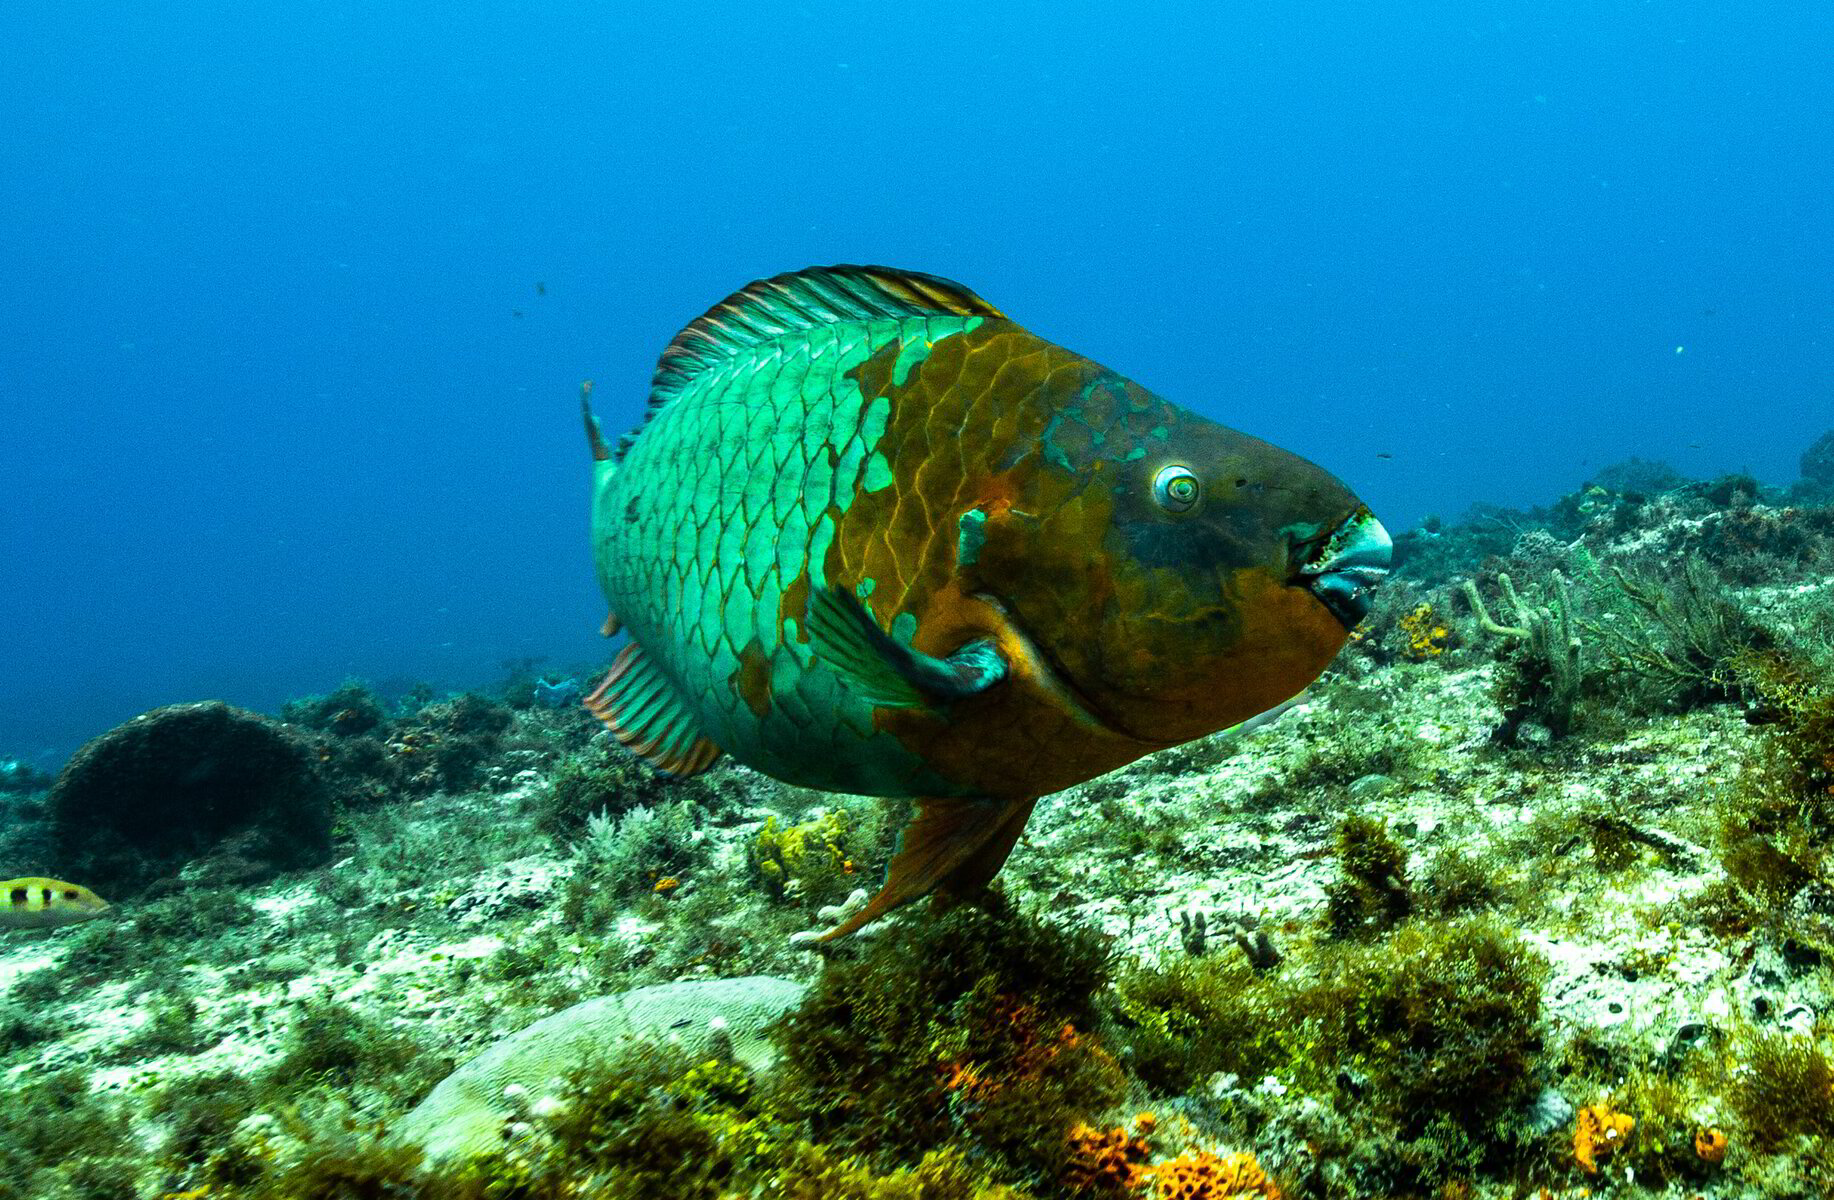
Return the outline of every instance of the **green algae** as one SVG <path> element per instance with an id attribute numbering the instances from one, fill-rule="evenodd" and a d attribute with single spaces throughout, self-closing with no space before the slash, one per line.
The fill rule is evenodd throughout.
<path id="1" fill-rule="evenodd" d="M 785 1020 L 781 1038 L 783 1096 L 818 1141 L 886 1168 L 912 1165 L 928 1153 L 953 1145 L 990 1161 L 1009 1183 L 1048 1184 L 1062 1174 L 1067 1134 L 1075 1120 L 1090 1120 L 1124 1092 L 1124 1077 L 1090 1032 L 1096 1021 L 1095 997 L 1108 978 L 1111 956 L 1104 938 L 1003 911 L 961 908 L 926 922 L 889 930 L 851 960 L 830 962 L 802 1006 Z"/>

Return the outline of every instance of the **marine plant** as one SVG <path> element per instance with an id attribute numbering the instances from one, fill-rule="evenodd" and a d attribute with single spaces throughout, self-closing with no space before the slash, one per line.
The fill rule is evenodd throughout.
<path id="1" fill-rule="evenodd" d="M 581 1063 L 555 1098 L 526 1112 L 516 1141 L 478 1159 L 429 1169 L 414 1147 L 389 1143 L 366 1130 L 318 1126 L 306 1130 L 303 1152 L 209 1191 L 214 1200 L 386 1200 L 569 1200 L 586 1194 L 600 1200 L 718 1200 L 737 1195 L 770 1195 L 789 1200 L 1031 1200 L 1029 1194 L 991 1181 L 985 1164 L 974 1164 L 953 1146 L 929 1152 L 910 1165 L 884 1170 L 807 1138 L 799 1126 L 742 1067 L 716 1060 L 698 1060 L 665 1047 L 643 1046 L 606 1059 Z"/>
<path id="2" fill-rule="evenodd" d="M 10 995 L 0 1002 L 0 1058 L 4 1058 L 22 1049 L 56 1039 L 62 1035 L 67 1022 L 56 1012 L 39 1005 L 29 1005 Z"/>
<path id="3" fill-rule="evenodd" d="M 563 844 L 578 838 L 593 815 L 603 813 L 615 816 L 636 807 L 655 806 L 682 790 L 684 785 L 655 771 L 620 749 L 609 749 L 601 742 L 562 760 L 545 787 L 536 791 L 530 806 L 537 829 Z"/>
<path id="4" fill-rule="evenodd" d="M 1091 1033 L 1096 1017 L 1092 999 L 1109 977 L 1110 949 L 1094 931 L 1045 922 L 995 905 L 990 911 L 968 906 L 889 930 L 848 960 L 833 960 L 780 1030 L 782 1100 L 806 1122 L 813 1138 L 884 1167 L 913 1164 L 926 1153 L 952 1144 L 986 1159 L 1007 1182 L 1046 1184 L 1062 1177 L 1070 1130 L 1119 1098 L 1125 1083 L 1118 1067 Z"/>
<path id="5" fill-rule="evenodd" d="M 705 859 L 707 848 L 700 828 L 706 812 L 690 801 L 668 801 L 653 807 L 639 806 L 614 817 L 608 812 L 595 815 L 588 823 L 585 837 L 572 846 L 578 866 L 567 887 L 566 910 L 569 921 L 578 921 L 591 908 L 594 895 L 627 900 L 655 893 L 658 882 L 666 878 L 689 879 Z"/>
<path id="6" fill-rule="evenodd" d="M 0 1200 L 96 1200 L 137 1195 L 137 1175 L 146 1152 L 131 1136 L 131 1127 L 123 1111 L 91 1094 L 85 1072 L 73 1069 L 8 1084 L 7 1101 L 0 1111 Z"/>
<path id="7" fill-rule="evenodd" d="M 1292 726 L 1297 744 L 1283 786 L 1286 790 L 1323 789 L 1335 792 L 1369 775 L 1405 779 L 1420 768 L 1423 757 L 1420 743 L 1392 719 L 1399 694 L 1408 686 L 1409 673 L 1431 669 L 1412 667 L 1392 669 L 1364 679 L 1330 676 L 1316 689 L 1303 721 Z"/>
<path id="8" fill-rule="evenodd" d="M 259 1078 L 230 1070 L 183 1077 L 151 1090 L 141 1102 L 157 1133 L 158 1159 L 177 1177 L 205 1187 L 234 1182 L 249 1182 L 260 1174 L 263 1166 L 249 1146 L 235 1144 L 235 1131 L 271 1094 Z"/>
<path id="9" fill-rule="evenodd" d="M 422 1173 L 419 1153 L 411 1148 L 392 1145 L 364 1130 L 314 1130 L 303 1152 L 244 1181 L 233 1181 L 200 1193 L 211 1200 L 495 1200 L 509 1200 L 517 1192 L 490 1187 L 474 1176 L 448 1180 L 431 1173 Z"/>
<path id="10" fill-rule="evenodd" d="M 1480 919 L 1437 926 L 1402 928 L 1383 946 L 1349 952 L 1330 964 L 1330 981 L 1293 998 L 1292 1008 L 1315 1029 L 1324 1062 L 1347 1067 L 1363 1102 L 1405 1144 L 1433 1138 L 1443 1159 L 1473 1169 L 1505 1144 L 1498 1122 L 1524 1101 L 1541 1043 L 1540 985 L 1546 966 L 1513 936 Z"/>
<path id="11" fill-rule="evenodd" d="M 1655 1187 L 1667 1182 L 1698 1181 L 1708 1178 L 1726 1154 L 1726 1134 L 1701 1122 L 1700 1114 L 1715 1109 L 1714 1099 L 1724 1086 L 1718 1063 L 1698 1062 L 1690 1066 L 1663 1059 L 1622 1072 L 1622 1082 L 1611 1088 L 1608 1102 L 1600 1103 L 1607 1118 L 1582 1125 L 1588 1107 L 1577 1114 L 1574 1132 L 1576 1157 L 1582 1133 L 1597 1142 L 1613 1127 L 1622 1135 L 1599 1142 L 1592 1157 L 1595 1166 L 1605 1152 L 1633 1172 L 1638 1180 Z M 1609 1073 L 1615 1081 L 1621 1073 L 1622 1062 L 1614 1062 Z M 1612 1113 L 1622 1114 L 1631 1124 L 1608 1116 Z"/>
<path id="12" fill-rule="evenodd" d="M 194 1054 L 214 1041 L 200 1028 L 198 1004 L 184 990 L 182 984 L 175 983 L 156 990 L 140 1001 L 145 1015 L 140 1024 L 111 1048 L 110 1056 L 114 1061 L 127 1062 L 168 1054 Z"/>
<path id="13" fill-rule="evenodd" d="M 395 1097 L 417 1094 L 450 1069 L 451 1061 L 432 1053 L 410 1034 L 389 1028 L 347 1004 L 325 996 L 307 996 L 296 1005 L 278 1057 L 266 1070 L 269 1080 L 285 1081 L 289 1087 L 325 1083 L 348 1089 L 358 1084 Z"/>
<path id="14" fill-rule="evenodd" d="M 1186 959 L 1124 973 L 1115 985 L 1115 1021 L 1121 1058 L 1148 1087 L 1163 1094 L 1184 1094 L 1218 1073 L 1255 1081 L 1272 1076 L 1285 1088 L 1350 1114 L 1384 1144 L 1392 1186 L 1404 1190 L 1509 1162 L 1520 1150 L 1510 1117 L 1527 1100 L 1541 1045 L 1540 984 L 1545 968 L 1525 945 L 1489 921 L 1471 919 L 1440 924 L 1406 923 L 1378 943 L 1323 943 L 1291 956 L 1278 975 L 1258 975 L 1242 962 L 1216 958 Z"/>
<path id="15" fill-rule="evenodd" d="M 193 943 L 220 938 L 257 920 L 260 914 L 233 888 L 196 888 L 146 902 L 138 906 L 133 914 L 132 925 L 135 932 L 148 939 L 170 938 Z"/>
<path id="16" fill-rule="evenodd" d="M 1378 819 L 1356 814 L 1346 817 L 1335 834 L 1335 851 L 1339 866 L 1339 877 L 1327 887 L 1327 916 L 1332 933 L 1340 938 L 1357 937 L 1391 928 L 1412 913 L 1414 902 L 1407 871 L 1407 851 Z"/>
<path id="17" fill-rule="evenodd" d="M 1763 743 L 1766 761 L 1761 765 L 1770 802 L 1766 806 L 1774 819 L 1790 811 L 1807 821 L 1818 834 L 1834 833 L 1834 686 L 1830 686 L 1821 667 L 1804 656 L 1789 655 L 1773 650 L 1746 654 L 1739 659 L 1742 679 L 1757 701 L 1754 717 L 1767 730 Z"/>
<path id="18" fill-rule="evenodd" d="M 125 979 L 138 972 L 150 975 L 172 975 L 180 964 L 196 962 L 234 963 L 244 958 L 243 932 L 259 915 L 236 891 L 226 888 L 197 888 L 159 897 L 124 909 L 121 914 L 71 931 L 58 962 L 32 972 L 14 983 L 9 995 L 22 1002 L 43 1003 L 105 981 Z"/>
<path id="19" fill-rule="evenodd" d="M 1736 664 L 1753 704 L 1747 719 L 1756 723 L 1760 736 L 1744 768 L 1734 802 L 1725 807 L 1719 847 L 1726 880 L 1701 900 L 1716 925 L 1737 930 L 1765 923 L 1786 937 L 1801 935 L 1822 953 L 1834 953 L 1834 920 L 1823 920 L 1820 929 L 1803 928 L 1793 919 L 1804 906 L 1798 898 L 1834 893 L 1834 694 L 1817 663 L 1805 655 L 1772 649 L 1743 655 Z"/>
<path id="20" fill-rule="evenodd" d="M 473 693 L 464 693 L 445 701 L 429 704 L 391 727 L 385 744 L 399 767 L 402 787 L 414 794 L 427 794 L 438 791 L 457 792 L 474 788 L 484 781 L 484 766 L 492 759 L 515 720 L 513 710 L 499 701 Z"/>
<path id="21" fill-rule="evenodd" d="M 1442 917 L 1467 915 L 1491 908 L 1503 900 L 1506 886 L 1500 879 L 1496 866 L 1475 855 L 1454 847 L 1443 850 L 1431 859 L 1420 876 L 1414 890 L 1421 908 Z"/>
<path id="22" fill-rule="evenodd" d="M 1813 1037 L 1791 1031 L 1745 1030 L 1734 1050 L 1745 1069 L 1733 1074 L 1729 1101 L 1738 1119 L 1739 1138 L 1761 1151 L 1776 1151 L 1800 1137 L 1811 1137 L 1834 1143 L 1834 1062 Z"/>
<path id="23" fill-rule="evenodd" d="M 1595 577 L 1590 597 L 1598 613 L 1580 624 L 1595 639 L 1601 672 L 1634 681 L 1659 708 L 1684 709 L 1737 699 L 1744 691 L 1740 662 L 1751 654 L 1765 652 L 1776 644 L 1772 634 L 1729 598 L 1721 584 L 1697 558 L 1688 557 L 1677 571 L 1628 570 L 1614 564 Z"/>
<path id="24" fill-rule="evenodd" d="M 1112 998 L 1112 1018 L 1118 1027 L 1117 1052 L 1122 1062 L 1154 1095 L 1173 1096 L 1187 1093 L 1217 1072 L 1257 1079 L 1286 1064 L 1292 1053 L 1276 1019 L 1285 991 L 1258 977 L 1249 963 L 1234 956 L 1173 959 L 1155 966 L 1137 965 L 1118 976 Z"/>

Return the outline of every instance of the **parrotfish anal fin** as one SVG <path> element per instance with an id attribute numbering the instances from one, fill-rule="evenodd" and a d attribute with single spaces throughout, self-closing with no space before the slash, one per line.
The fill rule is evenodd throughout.
<path id="1" fill-rule="evenodd" d="M 840 265 L 810 268 L 754 282 L 724 300 L 681 331 L 664 351 L 652 381 L 648 413 L 652 414 L 679 394 L 694 377 L 728 358 L 782 336 L 836 323 L 934 316 L 975 316 L 996 319 L 1005 315 L 963 285 L 935 276 L 887 267 Z M 633 438 L 632 434 L 620 444 L 615 456 L 621 459 Z"/>
<path id="2" fill-rule="evenodd" d="M 1000 823 L 978 848 L 937 885 L 935 896 L 938 902 L 951 903 L 968 898 L 984 890 L 991 882 L 1012 852 L 1027 823 L 1035 805 L 1035 798 L 1005 803 Z"/>
<path id="3" fill-rule="evenodd" d="M 606 724 L 619 742 L 660 770 L 680 778 L 706 771 L 723 751 L 699 732 L 696 721 L 666 676 L 654 665 L 635 642 L 629 642 L 618 655 L 604 680 L 583 701 L 585 707 Z"/>
<path id="4" fill-rule="evenodd" d="M 1004 801 L 969 799 L 919 799 L 917 813 L 901 835 L 882 888 L 864 907 L 817 940 L 826 941 L 847 935 L 895 909 L 931 893 L 953 901 L 983 887 L 992 879 L 1011 851 L 1032 810 L 1035 798 Z"/>
<path id="5" fill-rule="evenodd" d="M 1007 675 L 1007 665 L 991 641 L 976 639 L 942 660 L 911 648 L 885 633 L 852 595 L 841 589 L 825 588 L 810 597 L 807 626 L 812 654 L 839 674 L 853 693 L 877 706 L 900 708 L 940 706 L 984 691 Z"/>

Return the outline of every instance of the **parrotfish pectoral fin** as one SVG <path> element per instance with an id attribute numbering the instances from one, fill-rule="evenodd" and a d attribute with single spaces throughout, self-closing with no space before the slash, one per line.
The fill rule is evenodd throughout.
<path id="1" fill-rule="evenodd" d="M 852 595 L 841 589 L 826 588 L 811 595 L 807 625 L 812 653 L 838 673 L 856 695 L 878 706 L 901 708 L 939 706 L 982 692 L 1006 676 L 1008 667 L 990 640 L 972 641 L 943 660 L 918 651 L 886 634 Z"/>
<path id="2" fill-rule="evenodd" d="M 700 732 L 692 713 L 681 701 L 672 682 L 652 663 L 635 641 L 624 646 L 604 680 L 582 703 L 608 727 L 619 742 L 663 772 L 680 777 L 695 775 L 709 768 L 723 752 Z"/>
<path id="3" fill-rule="evenodd" d="M 862 909 L 816 939 L 825 942 L 852 933 L 881 916 L 933 892 L 946 901 L 962 898 L 986 886 L 1010 853 L 1033 808 L 1035 798 L 1004 801 L 968 799 L 919 799 L 917 814 L 902 833 L 882 887 Z"/>

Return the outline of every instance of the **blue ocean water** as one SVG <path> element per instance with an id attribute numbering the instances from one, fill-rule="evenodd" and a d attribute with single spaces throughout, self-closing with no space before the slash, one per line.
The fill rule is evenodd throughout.
<path id="1" fill-rule="evenodd" d="M 213 696 L 260 708 L 352 676 L 482 682 L 515 657 L 574 663 L 603 653 L 584 523 L 588 467 L 574 397 L 587 376 L 608 428 L 636 422 L 656 354 L 678 327 L 749 279 L 815 263 L 875 261 L 965 281 L 1022 322 L 1191 408 L 1309 456 L 1340 474 L 1394 529 L 1477 502 L 1545 503 L 1609 462 L 1640 454 L 1700 475 L 1738 468 L 1786 484 L 1803 447 L 1834 423 L 1833 27 L 1813 4 L 1547 3 L 1283 6 L 1018 4 L 921 8 L 840 3 L 141 3 L 0 8 L 0 481 L 1 752 L 51 765 L 83 739 L 151 705 Z"/>

